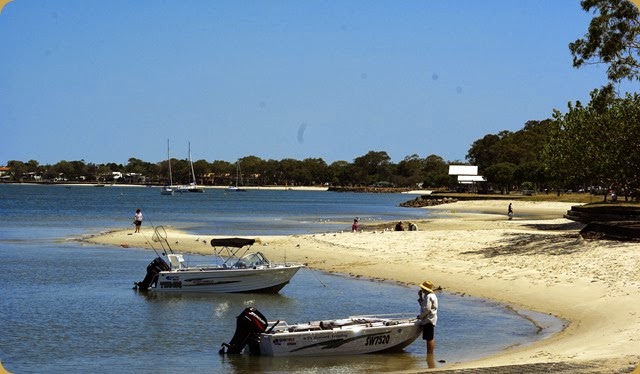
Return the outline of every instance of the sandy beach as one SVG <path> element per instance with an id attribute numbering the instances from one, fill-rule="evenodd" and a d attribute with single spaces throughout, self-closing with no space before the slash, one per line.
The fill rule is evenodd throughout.
<path id="1" fill-rule="evenodd" d="M 582 225 L 561 217 L 575 204 L 514 201 L 514 220 L 507 220 L 505 201 L 487 201 L 467 201 L 431 207 L 437 217 L 417 222 L 419 231 L 391 232 L 393 224 L 370 226 L 363 222 L 361 232 L 351 233 L 346 226 L 344 232 L 303 235 L 259 237 L 256 247 L 274 261 L 304 262 L 314 269 L 413 285 L 428 279 L 444 290 L 496 300 L 516 307 L 551 314 L 568 322 L 565 329 L 549 338 L 530 345 L 512 347 L 497 355 L 476 361 L 448 365 L 444 370 L 462 370 L 468 368 L 492 368 L 523 365 L 533 370 L 541 364 L 562 365 L 567 364 L 582 368 L 597 367 L 594 372 L 632 372 L 640 361 L 640 244 L 631 242 L 583 240 L 578 232 Z M 153 231 L 151 227 L 143 225 L 142 234 L 131 235 L 132 230 L 108 232 L 84 238 L 90 242 L 116 246 L 149 248 Z M 212 253 L 208 241 L 216 236 L 190 235 L 169 229 L 168 236 L 174 251 L 197 253 Z M 438 354 L 436 328 L 436 360 Z"/>

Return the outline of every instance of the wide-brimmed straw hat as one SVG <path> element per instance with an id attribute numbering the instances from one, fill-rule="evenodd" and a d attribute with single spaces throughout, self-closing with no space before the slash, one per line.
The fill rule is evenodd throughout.
<path id="1" fill-rule="evenodd" d="M 434 286 L 432 282 L 430 281 L 425 281 L 419 285 L 421 289 L 431 293 L 435 292 L 433 290 Z"/>

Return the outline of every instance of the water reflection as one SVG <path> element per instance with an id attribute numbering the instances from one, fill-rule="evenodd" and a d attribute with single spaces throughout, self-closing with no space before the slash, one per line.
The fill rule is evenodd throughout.
<path id="1" fill-rule="evenodd" d="M 429 353 L 426 357 L 427 365 L 429 369 L 435 368 L 435 357 L 433 353 Z"/>
<path id="2" fill-rule="evenodd" d="M 221 366 L 230 372 L 239 374 L 260 372 L 264 373 L 289 372 L 322 373 L 336 374 L 360 372 L 364 373 L 375 372 L 403 372 L 420 370 L 425 368 L 423 359 L 406 353 L 397 353 L 395 354 L 373 354 L 350 356 L 308 357 L 270 357 L 243 355 L 221 355 Z"/>

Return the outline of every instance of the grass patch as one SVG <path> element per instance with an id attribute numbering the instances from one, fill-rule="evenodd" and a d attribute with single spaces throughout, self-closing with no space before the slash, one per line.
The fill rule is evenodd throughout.
<path id="1" fill-rule="evenodd" d="M 594 195 L 586 193 L 580 193 L 564 194 L 558 195 L 554 193 L 544 194 L 536 194 L 529 196 L 523 195 L 519 193 L 503 194 L 480 194 L 458 193 L 439 193 L 436 195 L 440 195 L 453 198 L 458 198 L 462 200 L 476 199 L 513 200 L 525 201 L 544 202 L 562 202 L 612 206 L 632 206 L 639 207 L 640 203 L 634 202 L 624 202 L 624 199 L 619 197 L 617 203 L 611 203 L 609 199 L 604 203 L 604 196 L 600 195 Z"/>

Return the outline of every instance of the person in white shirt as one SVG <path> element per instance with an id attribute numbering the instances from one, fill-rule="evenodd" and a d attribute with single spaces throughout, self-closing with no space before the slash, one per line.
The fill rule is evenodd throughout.
<path id="1" fill-rule="evenodd" d="M 133 222 L 135 226 L 135 230 L 134 233 L 139 233 L 140 231 L 141 224 L 143 220 L 143 216 L 140 209 L 137 209 L 133 219 Z"/>
<path id="2" fill-rule="evenodd" d="M 421 325 L 423 329 L 422 339 L 426 341 L 428 355 L 432 355 L 435 347 L 434 332 L 437 321 L 438 300 L 433 290 L 434 286 L 431 281 L 424 281 L 420 286 L 418 303 L 420 304 L 421 312 L 418 317 L 421 321 Z"/>

